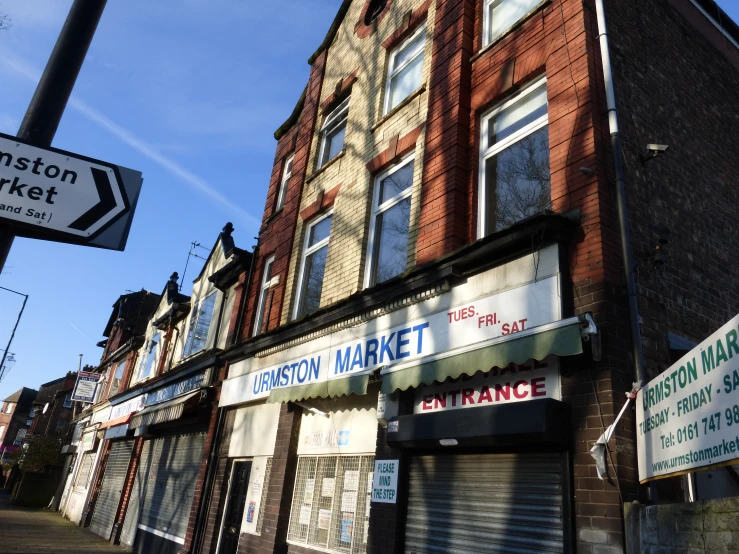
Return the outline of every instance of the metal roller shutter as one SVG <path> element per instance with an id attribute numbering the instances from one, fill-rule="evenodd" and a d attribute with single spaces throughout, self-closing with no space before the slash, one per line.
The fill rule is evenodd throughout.
<path id="1" fill-rule="evenodd" d="M 145 487 L 147 482 L 146 476 L 150 469 L 152 448 L 153 440 L 145 441 L 140 457 L 136 476 L 129 500 L 120 539 L 121 543 L 130 547 L 134 545 L 140 513 L 140 501 L 143 496 L 143 487 Z"/>
<path id="2" fill-rule="evenodd" d="M 142 502 L 138 528 L 144 527 L 165 534 L 173 540 L 178 539 L 184 543 L 193 499 L 197 483 L 197 478 L 201 465 L 206 433 L 179 435 L 161 438 L 154 441 L 152 457 Z"/>
<path id="3" fill-rule="evenodd" d="M 102 482 L 100 493 L 95 506 L 90 526 L 90 530 L 107 540 L 110 536 L 120 501 L 122 491 L 126 478 L 134 445 L 134 441 L 113 442 Z"/>
<path id="4" fill-rule="evenodd" d="M 419 456 L 412 459 L 410 466 L 409 495 L 405 547 L 406 554 L 444 553 L 467 554 L 564 552 L 563 464 L 561 454 L 474 454 L 458 455 Z"/>

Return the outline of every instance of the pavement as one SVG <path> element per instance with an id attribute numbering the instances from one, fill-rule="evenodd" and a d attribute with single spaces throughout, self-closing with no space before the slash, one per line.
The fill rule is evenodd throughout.
<path id="1" fill-rule="evenodd" d="M 121 554 L 126 552 L 123 548 L 111 545 L 97 535 L 86 529 L 76 526 L 56 512 L 45 509 L 33 509 L 11 505 L 9 494 L 0 491 L 0 554 L 103 554 L 112 553 Z"/>

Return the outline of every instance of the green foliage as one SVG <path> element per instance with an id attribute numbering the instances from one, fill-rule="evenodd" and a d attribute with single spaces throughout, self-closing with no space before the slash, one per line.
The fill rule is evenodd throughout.
<path id="1" fill-rule="evenodd" d="M 18 455 L 18 461 L 21 467 L 24 471 L 39 472 L 43 471 L 46 465 L 59 465 L 62 463 L 61 446 L 59 439 L 52 437 L 35 437 L 25 451 L 22 449 L 13 453 Z"/>

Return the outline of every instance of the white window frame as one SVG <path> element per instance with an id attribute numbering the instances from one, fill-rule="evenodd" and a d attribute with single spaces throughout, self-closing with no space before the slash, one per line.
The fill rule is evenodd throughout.
<path id="1" fill-rule="evenodd" d="M 151 374 L 145 377 L 142 376 L 142 372 L 146 364 L 146 360 L 148 356 L 150 343 L 154 337 L 159 336 L 156 347 L 156 352 L 153 363 L 152 369 L 154 369 L 158 362 L 159 352 L 161 344 L 161 332 L 157 331 L 150 336 L 145 343 L 143 350 L 144 350 L 144 355 L 140 359 L 136 374 L 136 382 L 151 378 Z"/>
<path id="2" fill-rule="evenodd" d="M 484 48 L 497 40 L 508 32 L 513 27 L 519 23 L 523 17 L 524 17 L 543 2 L 538 2 L 534 3 L 532 9 L 527 12 L 520 18 L 512 22 L 496 37 L 490 37 L 490 9 L 493 4 L 497 4 L 510 0 L 485 0 L 483 7 L 483 42 L 482 47 Z"/>
<path id="3" fill-rule="evenodd" d="M 486 198 L 485 163 L 489 158 L 498 154 L 529 135 L 548 125 L 548 109 L 546 114 L 492 146 L 489 146 L 489 124 L 500 113 L 540 87 L 546 87 L 547 79 L 543 77 L 533 82 L 511 98 L 503 102 L 485 114 L 481 118 L 481 132 L 478 183 L 478 239 L 485 237 L 485 224 L 487 219 L 486 208 Z"/>
<path id="4" fill-rule="evenodd" d="M 6 406 L 5 414 L 9 414 L 12 412 L 14 403 L 10 402 L 8 402 Z"/>
<path id="5" fill-rule="evenodd" d="M 417 38 L 419 34 L 426 33 L 428 27 L 424 24 L 409 37 L 393 50 L 390 56 L 388 64 L 388 73 L 386 81 L 384 105 L 383 106 L 383 116 L 390 112 L 390 95 L 392 80 L 409 65 L 415 61 L 419 56 L 423 56 L 425 52 L 426 42 L 427 37 L 419 46 L 412 56 L 405 63 L 398 67 L 394 67 L 395 60 L 399 52 L 408 44 Z M 423 77 L 419 85 L 423 84 Z M 399 106 L 405 98 L 398 103 Z"/>
<path id="6" fill-rule="evenodd" d="M 276 257 L 273 255 L 267 258 L 263 271 L 263 276 L 260 288 L 259 297 L 257 307 L 255 323 L 253 332 L 253 336 L 256 336 L 260 334 L 263 323 L 262 319 L 263 319 L 262 309 L 266 303 L 268 293 L 272 282 L 272 277 L 267 281 L 267 276 L 272 267 Z"/>
<path id="7" fill-rule="evenodd" d="M 373 263 L 376 235 L 377 222 L 378 216 L 391 208 L 401 201 L 413 195 L 414 182 L 405 190 L 393 197 L 378 205 L 380 193 L 380 184 L 382 180 L 390 176 L 410 163 L 415 162 L 415 152 L 402 159 L 398 164 L 397 164 L 376 176 L 374 180 L 374 186 L 372 208 L 370 223 L 367 256 L 365 270 L 364 287 L 367 288 L 373 286 L 372 281 Z M 415 181 L 415 166 L 414 169 L 414 176 L 413 181 Z M 410 221 L 409 223 L 409 235 L 410 233 Z"/>
<path id="8" fill-rule="evenodd" d="M 331 236 L 331 230 L 329 230 L 329 235 L 324 239 L 309 248 L 308 245 L 312 228 L 325 219 L 333 215 L 333 208 L 325 213 L 316 218 L 308 224 L 306 228 L 301 257 L 300 269 L 298 275 L 298 285 L 296 293 L 296 300 L 293 311 L 293 319 L 298 319 L 302 300 L 304 278 L 305 262 L 309 256 L 329 244 Z"/>
<path id="9" fill-rule="evenodd" d="M 201 296 L 194 308 L 197 312 L 197 318 L 193 321 L 192 316 L 187 319 L 187 332 L 185 335 L 185 342 L 183 346 L 182 357 L 187 358 L 207 349 L 210 338 L 213 331 L 213 324 L 218 308 L 218 291 L 215 289 L 211 289 Z M 190 334 L 196 330 L 200 321 L 201 314 L 200 312 L 202 304 L 214 294 L 213 311 L 209 325 L 207 334 L 203 348 L 196 350 L 187 350 L 188 346 L 192 347 L 192 342 L 190 342 Z"/>
<path id="10" fill-rule="evenodd" d="M 320 130 L 320 144 L 317 168 L 318 170 L 334 158 L 324 159 L 326 144 L 326 140 L 329 133 L 342 124 L 347 123 L 351 96 L 349 96 L 343 101 L 326 117 L 325 121 Z M 344 142 L 344 150 L 346 143 L 346 131 L 345 129 Z"/>
<path id="11" fill-rule="evenodd" d="M 292 175 L 292 166 L 295 155 L 294 153 L 287 157 L 284 164 L 280 186 L 278 193 L 275 211 L 276 212 L 280 211 L 284 207 L 288 182 Z"/>
<path id="12" fill-rule="evenodd" d="M 4 426 L 0 426 L 0 441 L 1 443 L 4 439 L 4 436 L 6 428 L 6 426 L 2 425 Z"/>

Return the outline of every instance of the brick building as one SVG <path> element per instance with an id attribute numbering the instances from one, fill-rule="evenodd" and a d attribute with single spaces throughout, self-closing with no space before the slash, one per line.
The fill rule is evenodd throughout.
<path id="1" fill-rule="evenodd" d="M 21 446 L 23 438 L 25 437 L 29 429 L 35 414 L 32 404 L 36 397 L 38 391 L 24 387 L 3 400 L 0 413 L 0 452 L 11 451 Z"/>
<path id="2" fill-rule="evenodd" d="M 609 445 L 607 479 L 599 480 L 590 449 L 619 411 L 634 381 L 658 374 L 689 344 L 699 341 L 737 312 L 736 173 L 733 163 L 738 147 L 739 29 L 712 0 L 625 0 L 605 3 L 612 73 L 605 78 L 596 0 L 563 0 L 345 0 L 311 63 L 310 79 L 290 118 L 276 131 L 277 147 L 254 267 L 241 275 L 224 359 L 230 363 L 219 401 L 222 409 L 213 458 L 216 469 L 196 551 L 224 554 L 239 552 L 425 552 L 429 551 L 622 552 L 623 544 L 622 502 L 680 495 L 680 480 L 650 488 L 638 486 L 634 413 L 628 410 Z M 618 113 L 608 102 L 606 85 L 613 82 Z M 618 120 L 623 152 L 611 136 Z"/>

